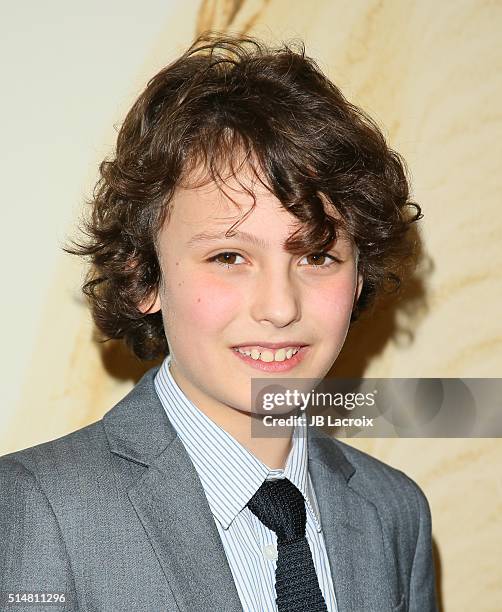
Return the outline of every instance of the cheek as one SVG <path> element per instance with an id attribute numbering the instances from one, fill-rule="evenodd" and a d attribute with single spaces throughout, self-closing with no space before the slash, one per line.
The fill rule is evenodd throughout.
<path id="1" fill-rule="evenodd" d="M 228 323 L 239 312 L 239 306 L 242 302 L 237 291 L 227 283 L 211 275 L 203 274 L 192 274 L 189 279 L 173 279 L 166 296 L 167 302 L 171 304 L 171 310 L 172 320 L 190 326 L 193 331 L 195 325 L 198 331 L 209 330 L 217 330 Z"/>
<path id="2" fill-rule="evenodd" d="M 355 281 L 352 275 L 346 275 L 337 277 L 332 281 L 318 287 L 309 293 L 309 311 L 316 315 L 315 320 L 319 321 L 321 325 L 328 327 L 340 325 L 344 325 L 350 317 L 352 310 L 355 288 Z"/>

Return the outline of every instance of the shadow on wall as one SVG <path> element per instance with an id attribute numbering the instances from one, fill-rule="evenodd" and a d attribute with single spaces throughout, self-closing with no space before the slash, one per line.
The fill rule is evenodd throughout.
<path id="1" fill-rule="evenodd" d="M 436 588 L 437 598 L 438 612 L 444 612 L 443 598 L 442 587 L 442 569 L 441 560 L 440 556 L 439 549 L 435 540 L 433 536 L 432 541 L 432 547 L 433 559 L 435 568 Z"/>
<path id="2" fill-rule="evenodd" d="M 429 311 L 429 303 L 426 288 L 428 279 L 434 271 L 434 262 L 425 252 L 417 227 L 411 226 L 409 239 L 414 243 L 416 267 L 412 274 L 404 280 L 398 292 L 392 295 L 386 295 L 377 300 L 368 312 L 362 314 L 360 319 L 351 325 L 344 345 L 336 361 L 328 373 L 326 378 L 363 378 L 371 361 L 381 353 L 389 342 L 393 342 L 399 347 L 407 347 L 413 343 L 416 329 Z"/>
<path id="3" fill-rule="evenodd" d="M 125 381 L 132 381 L 135 385 L 143 375 L 145 373 L 154 366 L 162 364 L 162 357 L 156 360 L 146 361 L 142 361 L 133 354 L 121 340 L 109 340 L 100 344 L 100 349 L 101 357 L 104 368 L 109 375 L 118 380 Z"/>

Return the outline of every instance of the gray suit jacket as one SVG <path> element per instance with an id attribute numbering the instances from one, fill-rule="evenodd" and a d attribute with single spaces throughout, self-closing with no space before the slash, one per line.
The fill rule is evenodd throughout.
<path id="1" fill-rule="evenodd" d="M 157 367 L 147 372 L 131 392 L 99 421 L 59 439 L 0 457 L 0 591 L 7 592 L 66 593 L 66 610 L 86 612 L 242 612 L 242 608 L 221 541 L 197 473 L 157 397 L 153 382 Z M 420 488 L 403 473 L 323 433 L 309 427 L 309 467 L 318 502 L 339 612 L 432 612 L 436 610 L 429 505 Z M 2 610 L 62 610 L 41 605 L 7 607 L 4 602 Z"/>

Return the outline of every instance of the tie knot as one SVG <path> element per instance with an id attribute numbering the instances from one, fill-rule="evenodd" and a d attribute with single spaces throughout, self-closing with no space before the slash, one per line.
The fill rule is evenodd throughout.
<path id="1" fill-rule="evenodd" d="M 247 504 L 250 509 L 264 525 L 276 533 L 279 542 L 285 542 L 305 537 L 306 515 L 305 504 L 303 496 L 296 486 L 289 479 L 265 480 L 257 491 Z"/>

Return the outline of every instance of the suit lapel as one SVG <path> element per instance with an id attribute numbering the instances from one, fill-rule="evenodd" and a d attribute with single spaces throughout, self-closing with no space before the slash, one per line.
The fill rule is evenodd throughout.
<path id="1" fill-rule="evenodd" d="M 207 612 L 209 602 L 212 609 L 224 612 L 242 612 L 242 607 L 219 534 L 197 473 L 184 447 L 171 425 L 154 389 L 153 380 L 157 367 L 147 373 L 130 393 L 105 416 L 103 420 L 112 453 L 148 467 L 141 478 L 128 488 L 127 494 L 149 539 L 181 612 Z"/>
<path id="2" fill-rule="evenodd" d="M 374 505 L 362 496 L 350 486 L 350 481 L 355 469 L 332 439 L 319 430 L 309 428 L 309 468 L 320 511 L 322 527 L 334 585 L 339 612 L 358 612 L 369 609 L 373 612 L 388 611 L 392 605 L 385 567 L 385 559 L 382 528 L 378 513 Z"/>

